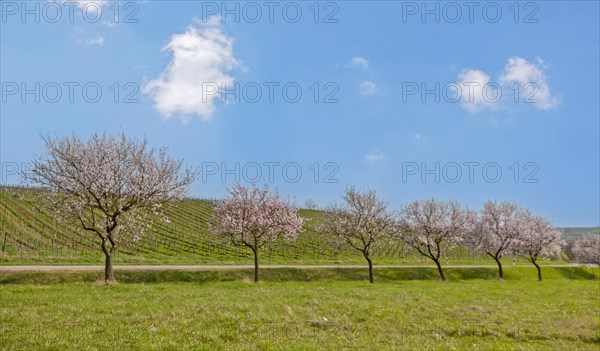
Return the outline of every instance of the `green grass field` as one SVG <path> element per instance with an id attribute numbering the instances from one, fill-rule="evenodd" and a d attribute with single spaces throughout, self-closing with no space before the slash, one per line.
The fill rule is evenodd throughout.
<path id="1" fill-rule="evenodd" d="M 430 261 L 398 245 L 384 245 L 376 250 L 375 285 L 368 284 L 366 264 L 360 254 L 347 248 L 332 247 L 316 229 L 322 214 L 318 211 L 301 210 L 301 215 L 306 219 L 304 230 L 296 244 L 277 242 L 260 253 L 261 264 L 359 264 L 361 268 L 299 269 L 261 269 L 261 284 L 251 284 L 252 270 L 186 271 L 114 271 L 118 284 L 110 286 L 101 285 L 102 272 L 0 272 L 0 350 L 13 350 L 331 350 L 600 350 L 600 270 L 583 267 L 543 267 L 544 282 L 537 282 L 535 267 L 521 260 L 514 266 L 511 256 L 504 259 L 506 281 L 498 281 L 496 268 L 446 268 L 448 282 L 440 283 L 435 267 L 409 268 L 377 268 L 377 265 L 431 265 Z M 93 235 L 80 235 L 76 227 L 60 226 L 43 208 L 21 198 L 36 195 L 33 190 L 18 190 L 19 194 L 0 187 L 0 265 L 39 264 L 103 264 L 103 258 Z M 123 245 L 115 264 L 252 264 L 250 251 L 231 247 L 209 233 L 205 223 L 213 210 L 210 201 L 182 200 L 167 210 L 173 222 L 157 225 L 140 243 Z M 458 247 L 444 258 L 443 265 L 494 265 L 493 261 Z M 591 232 L 595 227 L 571 230 L 574 237 Z M 562 262 L 542 261 L 541 264 L 569 262 L 564 254 Z"/>
<path id="2" fill-rule="evenodd" d="M 272 269 L 262 271 L 264 282 L 257 284 L 250 283 L 251 271 L 187 272 L 116 272 L 117 285 L 103 286 L 94 283 L 100 274 L 92 272 L 62 273 L 3 273 L 0 277 L 0 350 L 179 350 L 183 349 L 212 350 L 599 350 L 600 343 L 600 281 L 595 278 L 599 273 L 584 267 L 544 268 L 545 282 L 535 282 L 535 269 L 508 267 L 505 281 L 495 280 L 495 269 L 448 269 L 449 282 L 438 282 L 435 269 L 376 269 L 376 284 L 367 284 L 365 269 L 314 269 L 310 270 Z"/>
<path id="3" fill-rule="evenodd" d="M 399 245 L 383 245 L 375 251 L 375 285 L 368 284 L 366 264 L 360 254 L 348 248 L 333 247 L 317 230 L 322 212 L 301 210 L 306 223 L 297 243 L 276 242 L 260 253 L 261 264 L 358 264 L 361 268 L 299 269 L 261 269 L 261 284 L 251 284 L 252 270 L 186 271 L 115 271 L 119 284 L 102 286 L 102 272 L 0 272 L 0 350 L 178 350 L 182 349 L 219 350 L 600 350 L 600 272 L 586 267 L 543 267 L 544 282 L 537 282 L 535 268 L 526 262 L 503 258 L 506 281 L 498 281 L 496 268 L 446 268 L 448 282 L 440 283 L 435 267 L 409 268 L 377 268 L 377 265 L 431 265 L 430 261 Z M 103 264 L 103 257 L 93 235 L 81 235 L 76 227 L 60 226 L 44 208 L 22 198 L 35 197 L 35 190 L 0 188 L 0 265 Z M 206 223 L 213 210 L 209 201 L 182 200 L 166 210 L 173 222 L 159 224 L 139 243 L 123 245 L 115 264 L 252 264 L 251 252 L 232 247 L 209 233 Z M 446 265 L 494 265 L 493 261 L 461 247 L 447 253 L 442 263 Z M 573 237 L 595 232 L 598 228 L 577 228 L 566 231 Z M 569 262 L 564 254 L 561 261 L 541 261 L 542 264 Z"/>

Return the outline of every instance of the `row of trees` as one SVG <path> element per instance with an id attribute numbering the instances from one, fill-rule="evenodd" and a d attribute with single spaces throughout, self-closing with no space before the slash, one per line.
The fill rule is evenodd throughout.
<path id="1" fill-rule="evenodd" d="M 437 266 L 441 281 L 446 279 L 441 263 L 444 253 L 458 245 L 463 245 L 488 255 L 495 260 L 498 266 L 499 279 L 503 279 L 501 258 L 508 254 L 521 256 L 529 261 L 538 269 L 538 280 L 542 280 L 541 270 L 537 259 L 544 257 L 553 257 L 559 254 L 561 247 L 561 232 L 553 227 L 547 220 L 533 215 L 526 209 L 520 208 L 517 204 L 509 202 L 486 202 L 479 213 L 461 207 L 457 202 L 432 199 L 424 201 L 414 201 L 401 207 L 400 211 L 392 212 L 388 211 L 386 203 L 378 198 L 374 191 L 361 192 L 353 188 L 348 188 L 344 196 L 343 204 L 330 207 L 327 211 L 322 230 L 360 251 L 368 262 L 370 282 L 373 282 L 371 251 L 374 245 L 392 240 L 400 240 L 434 262 Z"/>
<path id="2" fill-rule="evenodd" d="M 112 260 L 121 242 L 139 240 L 155 219 L 169 220 L 161 210 L 164 204 L 183 196 L 198 174 L 190 168 L 183 169 L 183 162 L 167 156 L 165 149 L 156 150 L 148 147 L 147 142 L 120 135 L 95 134 L 85 143 L 75 136 L 59 139 L 45 138 L 46 155 L 34 159 L 30 181 L 50 190 L 41 193 L 40 204 L 49 206 L 61 221 L 71 222 L 98 237 L 105 260 L 105 282 L 114 281 Z M 523 256 L 536 266 L 541 281 L 541 270 L 536 261 L 541 257 L 549 257 L 560 251 L 560 232 L 552 227 L 549 222 L 512 203 L 487 202 L 479 213 L 463 208 L 456 202 L 444 202 L 435 200 L 415 201 L 394 212 L 372 191 L 362 192 L 350 187 L 345 192 L 342 203 L 327 207 L 320 230 L 337 244 L 346 244 L 361 252 L 369 264 L 369 282 L 373 282 L 372 250 L 373 246 L 399 239 L 436 263 L 441 279 L 446 280 L 440 261 L 444 252 L 457 245 L 465 245 L 485 253 L 496 260 L 499 270 L 499 278 L 503 278 L 501 257 L 508 254 Z M 232 188 L 228 198 L 215 204 L 213 217 L 209 225 L 215 235 L 226 238 L 232 245 L 249 247 L 254 255 L 255 281 L 259 280 L 259 250 L 268 243 L 282 238 L 288 241 L 295 241 L 302 228 L 303 221 L 296 207 L 267 188 L 248 188 L 238 184 Z M 600 263 L 598 258 L 599 244 L 597 238 L 574 245 L 573 251 L 588 261 Z"/>
<path id="3" fill-rule="evenodd" d="M 542 258 L 554 258 L 558 256 L 564 243 L 561 237 L 561 231 L 555 228 L 544 218 L 532 215 L 529 210 L 511 202 L 486 202 L 480 212 L 462 208 L 457 202 L 436 200 L 414 201 L 393 212 L 388 210 L 388 205 L 378 197 L 375 191 L 362 192 L 354 188 L 348 188 L 344 194 L 342 203 L 333 205 L 326 209 L 320 228 L 321 232 L 339 245 L 348 245 L 361 253 L 368 264 L 370 283 L 374 282 L 372 252 L 375 245 L 390 244 L 394 241 L 401 241 L 435 263 L 442 281 L 446 279 L 441 263 L 444 253 L 460 244 L 490 256 L 498 264 L 498 279 L 504 279 L 501 258 L 506 255 L 521 256 L 536 267 L 538 280 L 542 281 L 542 272 L 538 260 Z M 255 281 L 258 281 L 258 249 L 270 241 L 277 240 L 282 237 L 289 242 L 296 239 L 302 227 L 302 220 L 297 214 L 297 209 L 288 203 L 282 201 L 277 193 L 270 193 L 268 187 L 250 189 L 238 184 L 230 192 L 230 197 L 217 203 L 211 225 L 215 234 L 226 238 L 234 245 L 250 247 L 254 255 L 255 269 Z M 586 237 L 576 242 L 572 250 L 581 262 L 600 264 L 600 237 Z"/>

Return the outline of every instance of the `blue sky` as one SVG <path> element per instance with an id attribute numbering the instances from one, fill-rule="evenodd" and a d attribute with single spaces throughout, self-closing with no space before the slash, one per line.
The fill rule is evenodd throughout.
<path id="1" fill-rule="evenodd" d="M 596 226 L 600 224 L 599 4 L 595 1 L 477 2 L 470 9 L 466 3 L 386 1 L 306 2 L 229 2 L 225 9 L 222 2 L 178 1 L 147 1 L 143 2 L 81 1 L 77 6 L 62 2 L 2 2 L 1 34 L 1 151 L 3 183 L 19 183 L 13 169 L 44 150 L 39 134 L 88 136 L 95 131 L 120 132 L 147 138 L 152 145 L 169 147 L 170 154 L 205 172 L 192 188 L 192 196 L 221 198 L 234 180 L 268 182 L 301 205 L 309 198 L 324 206 L 338 199 L 347 185 L 376 189 L 395 208 L 410 200 L 433 197 L 457 200 L 475 209 L 488 199 L 517 201 L 560 226 Z"/>

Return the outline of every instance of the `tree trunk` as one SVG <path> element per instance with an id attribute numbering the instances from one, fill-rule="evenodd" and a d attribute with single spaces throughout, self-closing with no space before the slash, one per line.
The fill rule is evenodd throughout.
<path id="1" fill-rule="evenodd" d="M 537 267 L 538 277 L 538 281 L 542 281 L 542 277 L 541 270 L 540 266 L 534 261 L 531 262 L 535 265 L 536 269 Z"/>
<path id="2" fill-rule="evenodd" d="M 499 269 L 499 274 L 498 279 L 502 280 L 504 279 L 503 274 L 502 265 L 499 258 L 495 256 L 493 256 L 493 257 L 497 264 Z"/>
<path id="3" fill-rule="evenodd" d="M 254 256 L 254 282 L 257 283 L 259 282 L 259 274 L 258 272 L 259 268 L 258 253 L 256 248 L 252 248 L 252 249 Z"/>
<path id="4" fill-rule="evenodd" d="M 106 258 L 105 263 L 105 283 L 109 284 L 115 281 L 113 274 L 113 269 L 112 254 L 108 253 L 109 254 L 105 254 Z"/>
<path id="5" fill-rule="evenodd" d="M 438 259 L 433 259 L 437 266 L 441 281 L 446 281 L 446 279 L 441 265 Z"/>
<path id="6" fill-rule="evenodd" d="M 7 234 L 8 232 L 5 226 L 5 222 L 6 216 L 3 216 L 2 225 L 2 229 L 4 233 L 3 239 L 2 250 L 3 253 L 6 252 L 7 238 Z M 4 212 L 6 212 L 6 207 L 5 210 Z"/>
<path id="7" fill-rule="evenodd" d="M 2 252 L 6 252 L 7 236 L 7 232 L 5 229 L 4 234 L 2 249 Z"/>
<path id="8" fill-rule="evenodd" d="M 102 239 L 101 246 L 103 251 L 105 255 L 105 283 L 109 284 L 110 283 L 115 282 L 114 276 L 113 273 L 113 264 L 112 260 L 113 256 L 113 250 L 108 249 L 106 244 L 108 239 Z"/>
<path id="9" fill-rule="evenodd" d="M 373 266 L 372 261 L 368 255 L 369 254 L 364 254 L 365 257 L 368 263 L 369 271 L 369 281 L 370 283 L 374 283 L 373 270 Z"/>

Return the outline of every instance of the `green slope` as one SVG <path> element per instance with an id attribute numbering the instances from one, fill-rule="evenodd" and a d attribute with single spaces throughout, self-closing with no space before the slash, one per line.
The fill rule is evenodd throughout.
<path id="1" fill-rule="evenodd" d="M 600 227 L 570 227 L 566 228 L 562 228 L 563 232 L 563 239 L 569 242 L 575 240 L 580 237 L 590 235 L 600 235 Z"/>
<path id="2" fill-rule="evenodd" d="M 47 210 L 32 201 L 37 190 L 8 188 L 0 188 L 0 252 L 3 264 L 48 263 L 100 263 L 102 258 L 97 237 L 72 226 L 59 224 Z M 237 264 L 250 262 L 251 253 L 248 249 L 233 247 L 223 240 L 211 235 L 207 227 L 207 221 L 212 213 L 212 205 L 211 201 L 185 199 L 165 209 L 170 223 L 157 221 L 152 229 L 139 242 L 121 244 L 116 261 L 121 263 L 166 264 Z M 348 250 L 337 250 L 315 231 L 321 216 L 321 211 L 301 210 L 301 214 L 305 220 L 304 229 L 298 241 L 294 243 L 276 242 L 264 249 L 260 260 L 264 263 L 314 263 L 360 261 L 360 257 Z"/>
<path id="3" fill-rule="evenodd" d="M 0 259 L 2 264 L 100 264 L 103 258 L 97 237 L 76 227 L 60 224 L 43 207 L 31 200 L 38 190 L 0 187 Z M 122 244 L 116 258 L 116 263 L 142 264 L 251 264 L 251 253 L 248 249 L 233 247 L 223 240 L 211 235 L 206 224 L 212 213 L 212 205 L 210 201 L 188 199 L 179 201 L 166 209 L 170 223 L 158 222 L 139 242 Z M 260 255 L 261 264 L 275 264 L 364 264 L 363 258 L 359 253 L 349 248 L 336 248 L 316 230 L 323 212 L 314 210 L 301 210 L 300 214 L 305 220 L 304 229 L 296 243 L 276 242 L 266 247 Z M 375 249 L 376 264 L 418 264 L 431 263 L 411 250 L 406 250 L 399 244 L 390 245 L 385 244 Z M 447 263 L 459 264 L 478 263 L 490 263 L 486 258 L 471 254 L 465 248 L 458 248 L 448 253 Z M 585 232 L 589 228 L 569 228 L 569 236 L 575 236 Z M 511 264 L 513 259 L 507 258 L 507 264 Z"/>

